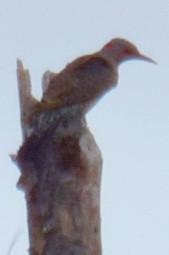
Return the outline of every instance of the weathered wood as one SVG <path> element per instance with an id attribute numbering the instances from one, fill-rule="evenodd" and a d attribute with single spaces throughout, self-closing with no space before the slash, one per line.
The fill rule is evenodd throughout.
<path id="1" fill-rule="evenodd" d="M 23 144 L 19 150 L 16 159 L 17 163 L 21 171 L 21 176 L 17 185 L 24 190 L 27 206 L 29 237 L 30 243 L 29 254 L 34 255 L 101 255 L 100 224 L 100 188 L 102 161 L 100 151 L 95 142 L 93 137 L 88 128 L 85 117 L 78 106 L 71 107 L 54 111 L 55 110 L 44 109 L 38 112 L 36 109 L 39 102 L 31 96 L 31 90 L 30 79 L 28 79 L 28 71 L 24 70 L 20 61 L 18 64 L 18 79 L 21 113 L 21 123 L 24 139 Z M 36 113 L 36 116 L 31 116 Z"/>

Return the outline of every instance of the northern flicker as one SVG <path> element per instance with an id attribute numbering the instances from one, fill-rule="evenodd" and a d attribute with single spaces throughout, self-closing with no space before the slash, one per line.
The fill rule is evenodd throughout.
<path id="1" fill-rule="evenodd" d="M 124 39 L 116 38 L 107 43 L 101 50 L 93 54 L 80 57 L 75 60 L 71 63 L 66 66 L 64 70 L 57 74 L 52 74 L 50 81 L 48 85 L 45 89 L 43 93 L 42 102 L 50 106 L 50 108 L 58 109 L 75 105 L 84 105 L 85 111 L 89 109 L 98 99 L 112 88 L 116 86 L 118 79 L 118 65 L 127 60 L 136 59 L 144 60 L 155 63 L 153 60 L 141 54 L 135 46 L 131 43 Z"/>

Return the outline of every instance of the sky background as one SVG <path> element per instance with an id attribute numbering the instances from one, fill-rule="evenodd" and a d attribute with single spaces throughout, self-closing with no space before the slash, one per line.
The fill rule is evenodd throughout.
<path id="1" fill-rule="evenodd" d="M 74 59 L 79 56 L 97 51 L 107 42 L 114 37 L 123 37 L 137 45 L 141 52 L 157 61 L 158 65 L 137 61 L 127 62 L 120 66 L 118 87 L 102 98 L 99 102 L 87 115 L 88 124 L 101 150 L 104 161 L 103 167 L 101 200 L 102 220 L 102 235 L 103 255 L 169 255 L 169 249 L 169 95 L 169 1 L 165 0 L 129 0 L 125 1 L 119 0 L 64 0 L 32 1 L 0 0 L 0 107 L 0 213 L 0 248 L 1 254 L 6 255 L 11 242 L 16 233 L 22 232 L 10 255 L 26 255 L 28 246 L 25 199 L 24 193 L 16 189 L 16 183 L 19 177 L 19 169 L 11 162 L 9 154 L 16 152 L 22 142 L 16 73 L 16 58 L 22 59 L 24 64 L 30 71 L 34 94 L 37 98 L 41 98 L 41 79 L 43 72 L 48 69 L 57 72 Z"/>

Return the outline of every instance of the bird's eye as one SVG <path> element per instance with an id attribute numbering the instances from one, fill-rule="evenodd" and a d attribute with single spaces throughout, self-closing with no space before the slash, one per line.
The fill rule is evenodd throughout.
<path id="1" fill-rule="evenodd" d="M 125 49 L 125 54 L 127 55 L 129 55 L 133 52 L 129 49 Z"/>

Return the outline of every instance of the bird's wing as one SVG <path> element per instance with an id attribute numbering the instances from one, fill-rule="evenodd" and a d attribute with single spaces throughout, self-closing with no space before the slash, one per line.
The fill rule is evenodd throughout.
<path id="1" fill-rule="evenodd" d="M 111 66 L 108 61 L 101 57 L 96 55 L 92 55 L 90 56 L 86 56 L 79 58 L 66 66 L 66 68 L 58 74 L 53 77 L 50 82 L 48 87 L 44 93 L 42 100 L 54 105 L 54 104 L 60 107 L 76 104 L 83 103 L 90 101 L 96 96 L 100 93 L 105 85 L 108 75 L 110 72 Z"/>
<path id="2" fill-rule="evenodd" d="M 81 72 L 87 73 L 85 72 L 90 72 L 94 74 L 94 73 L 100 71 L 98 70 L 106 69 L 111 67 L 108 61 L 102 57 L 101 56 L 93 55 L 88 55 L 90 56 L 82 57 L 76 60 L 76 70 L 83 71 Z M 73 64 L 72 62 L 71 66 Z"/>

